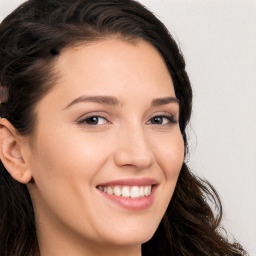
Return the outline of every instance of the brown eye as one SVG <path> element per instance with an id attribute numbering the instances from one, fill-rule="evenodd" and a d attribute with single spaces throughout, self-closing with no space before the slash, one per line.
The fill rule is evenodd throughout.
<path id="1" fill-rule="evenodd" d="M 155 116 L 149 120 L 149 123 L 155 125 L 161 125 L 176 124 L 177 122 L 174 118 L 173 116 L 161 115 L 157 116 Z"/>
<path id="2" fill-rule="evenodd" d="M 94 117 L 90 117 L 86 119 L 86 123 L 92 125 L 97 125 L 99 121 L 99 118 L 96 116 L 92 116 Z"/>
<path id="3" fill-rule="evenodd" d="M 164 118 L 161 116 L 157 116 L 153 118 L 152 117 L 151 122 L 153 124 L 163 124 Z"/>
<path id="4" fill-rule="evenodd" d="M 106 118 L 99 116 L 91 116 L 89 117 L 88 117 L 78 121 L 79 124 L 96 125 L 102 125 L 107 123 L 107 122 Z"/>

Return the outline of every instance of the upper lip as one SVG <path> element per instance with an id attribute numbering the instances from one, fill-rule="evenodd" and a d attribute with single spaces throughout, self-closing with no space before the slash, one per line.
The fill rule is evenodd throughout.
<path id="1" fill-rule="evenodd" d="M 97 185 L 97 187 L 100 186 L 112 186 L 119 185 L 136 186 L 141 186 L 156 185 L 160 183 L 156 180 L 157 179 L 146 177 L 144 178 L 131 178 L 121 179 L 105 182 Z"/>

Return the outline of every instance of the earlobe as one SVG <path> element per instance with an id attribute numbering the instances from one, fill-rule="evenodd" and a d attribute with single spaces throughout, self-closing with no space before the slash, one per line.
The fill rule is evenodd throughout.
<path id="1" fill-rule="evenodd" d="M 12 177 L 17 181 L 26 184 L 31 180 L 32 176 L 22 153 L 22 142 L 20 138 L 21 137 L 16 131 L 12 124 L 5 118 L 1 118 L 0 121 L 0 157 L 3 164 Z"/>

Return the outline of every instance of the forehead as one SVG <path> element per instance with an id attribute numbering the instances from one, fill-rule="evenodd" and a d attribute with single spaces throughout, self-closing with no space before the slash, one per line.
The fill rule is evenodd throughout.
<path id="1" fill-rule="evenodd" d="M 92 90 L 96 93 L 103 93 L 106 89 L 116 93 L 120 90 L 137 90 L 142 89 L 142 91 L 154 84 L 155 88 L 151 86 L 150 90 L 166 90 L 170 93 L 174 94 L 174 90 L 171 77 L 161 54 L 149 43 L 142 40 L 133 42 L 129 42 L 118 39 L 109 39 L 65 49 L 56 63 L 55 67 L 55 71 L 59 76 L 56 86 L 62 87 L 68 84 L 70 89 L 74 89 L 78 87 L 83 91 L 82 84 L 87 91 Z"/>
<path id="2" fill-rule="evenodd" d="M 55 64 L 53 72 L 57 74 L 57 80 L 53 88 L 46 96 L 42 98 L 37 107 L 37 111 L 44 113 L 46 108 L 58 109 L 60 110 L 64 108 L 73 100 L 83 95 L 91 96 L 100 95 L 114 96 L 123 104 L 129 102 L 135 105 L 147 104 L 155 98 L 175 97 L 175 93 L 171 77 L 164 61 L 159 52 L 149 43 L 141 40 L 132 43 L 115 39 L 111 39 L 67 48 L 62 52 Z"/>

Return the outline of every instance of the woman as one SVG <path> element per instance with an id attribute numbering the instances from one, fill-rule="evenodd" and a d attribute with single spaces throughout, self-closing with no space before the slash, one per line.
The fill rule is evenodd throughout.
<path id="1" fill-rule="evenodd" d="M 2 95 L 1 102 L 1 198 L 0 255 L 38 255 L 42 256 L 51 255 L 156 255 L 246 255 L 240 244 L 230 244 L 220 232 L 220 225 L 222 210 L 218 195 L 210 184 L 195 177 L 189 170 L 184 162 L 187 143 L 185 129 L 191 114 L 192 93 L 183 58 L 176 44 L 164 26 L 156 17 L 137 2 L 129 0 L 85 0 L 56 0 L 48 1 L 30 0 L 23 4 L 3 21 L 0 27 L 0 78 Z M 215 215 L 210 206 L 213 202 L 217 210 Z"/>

